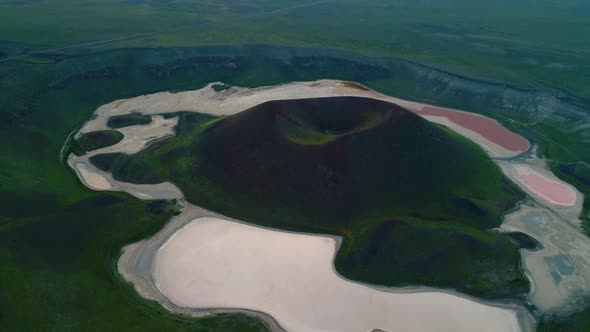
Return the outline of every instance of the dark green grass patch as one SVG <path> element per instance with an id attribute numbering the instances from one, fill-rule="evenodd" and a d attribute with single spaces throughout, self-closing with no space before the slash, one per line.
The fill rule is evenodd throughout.
<path id="1" fill-rule="evenodd" d="M 2 203 L 22 207 L 21 213 L 8 219 L 0 218 L 0 279 L 0 322 L 4 331 L 45 331 L 50 330 L 105 331 L 264 331 L 268 328 L 259 320 L 240 315 L 219 315 L 196 319 L 171 314 L 157 303 L 143 300 L 136 292 L 116 271 L 116 263 L 122 246 L 150 236 L 159 230 L 175 212 L 174 203 L 164 201 L 142 202 L 123 195 L 98 194 L 76 191 L 80 199 L 71 205 L 55 200 L 50 207 L 40 207 L 46 198 L 38 195 L 25 202 L 22 198 L 14 198 Z"/>
<path id="2" fill-rule="evenodd" d="M 101 154 L 95 155 L 89 158 L 90 161 L 99 169 L 105 171 L 111 171 L 114 169 L 114 165 L 118 158 L 124 154 L 120 153 L 109 153 L 107 154 Z"/>
<path id="3" fill-rule="evenodd" d="M 582 185 L 590 187 L 590 166 L 580 163 L 569 163 L 565 162 L 557 164 L 557 170 L 564 176 L 571 178 L 570 182 L 571 181 L 579 182 Z"/>
<path id="4" fill-rule="evenodd" d="M 232 86 L 228 84 L 223 83 L 225 84 L 216 84 L 212 85 L 212 89 L 216 91 L 217 92 L 229 89 Z"/>
<path id="5" fill-rule="evenodd" d="M 508 297 L 507 290 L 523 293 L 528 290 L 528 281 L 522 277 L 519 264 L 519 255 L 509 238 L 471 229 L 443 227 L 437 222 L 421 222 L 414 220 L 407 221 L 389 220 L 380 223 L 374 227 L 366 228 L 343 244 L 343 250 L 337 255 L 336 266 L 341 274 L 355 280 L 362 280 L 376 284 L 397 286 L 404 285 L 435 285 L 453 289 L 458 289 L 475 296 L 498 298 Z"/>
<path id="6" fill-rule="evenodd" d="M 521 248 L 530 250 L 535 251 L 542 249 L 543 246 L 535 239 L 524 233 L 520 232 L 511 232 L 507 234 L 512 241 L 518 246 Z"/>
<path id="7" fill-rule="evenodd" d="M 129 114 L 121 115 L 117 116 L 113 116 L 108 119 L 107 124 L 110 128 L 116 129 L 130 126 L 139 125 L 146 125 L 152 122 L 152 116 L 146 115 L 139 113 L 131 113 Z"/>
<path id="8" fill-rule="evenodd" d="M 77 139 L 77 146 L 83 151 L 90 151 L 109 146 L 113 145 L 119 142 L 124 138 L 123 134 L 117 131 L 113 130 L 101 130 L 83 134 L 82 136 Z"/>
<path id="9" fill-rule="evenodd" d="M 182 135 L 192 130 L 196 127 L 211 120 L 217 117 L 208 114 L 204 114 L 191 112 L 185 112 L 181 111 L 181 112 L 170 113 L 166 113 L 163 117 L 167 118 L 179 116 L 179 121 L 175 129 L 176 135 Z"/>

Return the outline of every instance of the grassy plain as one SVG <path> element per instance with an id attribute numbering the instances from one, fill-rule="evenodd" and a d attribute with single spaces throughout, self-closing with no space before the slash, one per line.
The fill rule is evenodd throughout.
<path id="1" fill-rule="evenodd" d="M 581 1 L 509 1 L 479 2 L 455 0 L 438 3 L 415 1 L 248 1 L 199 2 L 191 1 L 127 1 L 20 0 L 0 2 L 0 228 L 0 324 L 12 330 L 199 329 L 231 330 L 236 323 L 250 324 L 235 315 L 207 320 L 187 320 L 166 314 L 160 307 L 141 300 L 113 274 L 112 264 L 122 244 L 152 234 L 158 227 L 145 228 L 136 221 L 152 219 L 136 200 L 126 196 L 106 194 L 97 195 L 87 192 L 60 160 L 60 150 L 68 135 L 82 125 L 97 106 L 117 99 L 166 90 L 196 89 L 213 80 L 248 87 L 297 80 L 336 78 L 359 81 L 382 92 L 409 99 L 460 108 L 492 116 L 538 143 L 563 179 L 574 182 L 580 191 L 590 195 L 590 188 L 584 179 L 590 168 L 590 151 L 582 120 L 589 108 L 590 86 L 588 3 Z M 543 331 L 588 331 L 589 311 L 541 325 Z M 104 42 L 6 61 L 1 61 L 43 50 L 97 41 Z M 122 203 L 112 203 L 102 215 L 102 206 L 95 197 L 109 197 Z M 249 43 L 305 47 L 299 49 L 243 46 Z M 239 45 L 232 48 L 189 48 L 200 45 Z M 586 200 L 585 219 L 588 224 L 590 203 Z M 571 108 L 579 109 L 582 115 L 572 115 Z M 392 57 L 426 64 L 420 66 Z M 62 245 L 71 242 L 71 253 Z M 83 237 L 85 246 L 73 241 Z M 87 216 L 105 216 L 102 221 Z M 536 108 L 546 100 L 548 107 Z"/>
<path id="2" fill-rule="evenodd" d="M 573 0 L 559 1 L 535 1 L 531 0 L 482 2 L 455 0 L 435 3 L 418 1 L 316 1 L 311 0 L 251 1 L 246 4 L 236 1 L 208 2 L 180 1 L 123 1 L 103 0 L 88 4 L 70 0 L 48 1 L 24 1 L 0 3 L 0 40 L 28 44 L 7 53 L 11 55 L 43 49 L 142 35 L 130 40 L 124 40 L 125 46 L 140 47 L 266 44 L 348 50 L 375 57 L 395 57 L 430 64 L 459 74 L 529 86 L 548 85 L 590 98 L 590 91 L 585 78 L 590 74 L 590 64 L 587 59 L 590 49 L 586 36 L 590 34 L 587 18 L 589 8 L 587 3 Z M 117 44 L 100 44 L 93 47 L 121 47 Z"/>
<path id="3" fill-rule="evenodd" d="M 36 331 L 43 330 L 66 331 L 80 330 L 91 331 L 120 330 L 139 331 L 156 330 L 201 331 L 224 330 L 257 331 L 266 330 L 265 325 L 256 319 L 233 315 L 224 315 L 196 320 L 172 315 L 155 302 L 149 302 L 140 298 L 131 285 L 126 283 L 115 270 L 117 258 L 123 245 L 139 240 L 159 230 L 174 212 L 174 203 L 156 202 L 147 203 L 131 199 L 125 195 L 107 194 L 96 194 L 82 188 L 71 179 L 64 183 L 70 193 L 78 196 L 77 201 L 70 203 L 62 202 L 59 197 L 52 197 L 40 192 L 23 197 L 9 197 L 3 194 L 3 216 L 0 220 L 2 246 L 0 252 L 1 267 L 0 272 L 0 321 L 5 331 Z"/>

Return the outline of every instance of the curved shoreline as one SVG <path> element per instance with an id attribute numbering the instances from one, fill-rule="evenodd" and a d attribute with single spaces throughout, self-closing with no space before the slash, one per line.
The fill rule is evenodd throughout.
<path id="1" fill-rule="evenodd" d="M 218 82 L 211 83 L 202 89 L 174 94 L 162 93 L 115 101 L 98 108 L 92 118 L 83 125 L 76 137 L 86 132 L 107 128 L 106 122 L 110 116 L 126 114 L 140 109 L 141 113 L 156 116 L 181 110 L 218 115 L 234 114 L 248 108 L 253 103 L 260 103 L 268 99 L 290 99 L 331 96 L 362 96 L 392 102 L 418 113 L 421 108 L 432 106 L 399 99 L 381 94 L 356 83 L 331 80 L 321 80 L 314 82 L 298 82 L 251 89 L 232 87 L 227 90 L 216 92 L 210 87 Z M 194 218 L 179 221 L 182 215 L 194 213 L 199 216 L 218 217 L 256 227 L 262 227 L 228 218 L 216 213 L 199 208 L 182 201 L 184 207 L 181 215 L 174 218 L 159 232 L 150 238 L 125 247 L 118 263 L 118 269 L 125 279 L 132 283 L 143 297 L 157 301 L 170 311 L 193 316 L 200 316 L 219 313 L 238 312 L 262 318 L 273 330 L 283 330 L 276 321 L 266 313 L 249 310 L 232 308 L 224 309 L 199 309 L 178 307 L 157 290 L 153 281 L 151 267 L 149 272 L 145 271 L 146 266 L 151 266 L 156 252 L 166 240 L 184 225 Z M 136 153 L 153 142 L 173 134 L 171 125 L 157 127 L 148 135 L 143 130 L 150 126 L 136 126 L 119 129 L 136 140 L 130 144 L 122 142 L 113 146 L 97 150 L 80 157 L 71 155 L 67 162 L 74 170 L 85 186 L 93 189 L 78 168 L 80 163 L 108 180 L 112 188 L 95 190 L 112 190 L 125 191 L 141 199 L 182 199 L 183 195 L 174 184 L 138 185 L 115 181 L 109 173 L 97 170 L 88 160 L 89 156 L 101 153 L 116 152 Z M 336 249 L 332 262 L 334 273 L 346 281 L 356 283 L 377 290 L 396 293 L 411 293 L 433 291 L 454 295 L 483 304 L 506 308 L 517 312 L 522 329 L 526 331 L 534 329 L 534 318 L 528 310 L 515 301 L 502 302 L 486 301 L 450 290 L 425 287 L 389 287 L 367 284 L 349 280 L 337 273 L 334 266 L 334 260 L 341 244 L 341 237 L 329 235 L 322 235 L 335 240 Z M 521 161 L 519 157 L 530 152 L 532 144 L 524 151 L 510 151 L 477 133 L 452 122 L 447 118 L 428 114 L 422 116 L 428 120 L 445 126 L 476 143 L 491 155 L 493 160 L 500 166 L 518 162 L 536 163 L 536 157 L 530 156 Z M 568 218 L 559 218 L 579 228 L 579 224 L 571 221 L 581 204 L 580 195 L 575 206 L 566 208 L 542 204 L 543 208 L 560 215 L 565 214 Z M 536 271 L 526 264 L 527 253 L 521 251 L 523 272 L 531 279 L 531 291 L 528 298 L 534 298 L 539 287 L 534 283 Z M 500 230 L 508 231 L 512 228 L 530 234 L 515 226 L 509 225 L 504 221 L 520 210 L 505 213 Z M 455 110 L 443 110 L 470 114 L 476 117 L 488 118 L 481 115 Z M 545 246 L 547 241 L 553 246 L 553 240 L 543 238 L 540 242 Z M 514 181 L 505 167 L 501 167 L 505 174 Z M 262 92 L 266 93 L 262 99 L 255 97 Z M 540 165 L 542 169 L 548 171 L 545 165 Z M 176 96 L 180 99 L 172 102 Z M 570 233 L 575 231 L 568 227 Z M 296 232 L 286 233 L 305 234 Z M 170 121 L 177 121 L 176 117 Z"/>
<path id="2" fill-rule="evenodd" d="M 265 322 L 271 331 L 285 331 L 272 316 L 260 311 L 251 310 L 240 308 L 191 308 L 178 306 L 160 292 L 153 279 L 153 265 L 155 256 L 162 245 L 179 230 L 195 218 L 211 217 L 226 218 L 221 215 L 193 205 L 183 200 L 179 202 L 182 207 L 182 213 L 172 218 L 158 233 L 151 237 L 123 247 L 121 254 L 117 262 L 117 269 L 127 282 L 131 283 L 141 296 L 147 299 L 156 301 L 169 311 L 194 317 L 201 317 L 213 314 L 238 313 L 259 318 Z"/>
<path id="3" fill-rule="evenodd" d="M 145 298 L 155 300 L 169 310 L 179 313 L 199 317 L 208 313 L 213 314 L 220 313 L 239 312 L 260 317 L 275 331 L 285 331 L 273 317 L 262 312 L 245 309 L 227 308 L 189 308 L 177 306 L 159 290 L 153 278 L 154 261 L 158 251 L 176 232 L 196 219 L 211 217 L 219 218 L 256 228 L 289 234 L 311 236 L 306 233 L 274 229 L 249 223 L 232 218 L 198 207 L 182 200 L 183 209 L 181 214 L 173 218 L 156 234 L 150 238 L 124 247 L 118 263 L 118 269 L 125 279 L 133 284 L 139 293 Z M 342 242 L 342 237 L 328 234 L 313 234 L 312 236 L 332 239 L 335 247 L 331 263 L 331 268 L 336 276 L 345 281 L 387 293 L 408 294 L 430 292 L 442 293 L 455 296 L 488 306 L 511 310 L 515 312 L 518 318 L 519 326 L 522 331 L 534 331 L 535 323 L 534 316 L 521 304 L 517 301 L 495 301 L 479 299 L 451 289 L 444 289 L 421 286 L 390 287 L 371 284 L 348 279 L 339 274 L 334 265 L 335 258 Z"/>
<path id="4" fill-rule="evenodd" d="M 455 125 L 452 129 L 464 136 L 471 135 L 470 139 L 480 146 L 494 157 L 513 157 L 527 151 L 531 143 L 524 138 L 508 130 L 497 121 L 483 115 L 405 100 L 379 93 L 358 83 L 326 79 L 309 82 L 293 82 L 275 85 L 252 88 L 231 87 L 221 91 L 216 91 L 211 87 L 222 82 L 213 82 L 200 89 L 175 93 L 163 92 L 126 99 L 117 100 L 99 107 L 93 114 L 94 118 L 86 122 L 80 130 L 78 134 L 104 129 L 109 117 L 117 115 L 124 115 L 141 110 L 142 115 L 157 115 L 182 111 L 202 113 L 220 116 L 235 114 L 267 101 L 278 100 L 348 96 L 363 97 L 380 100 L 396 104 L 409 110 L 433 122 L 437 119 L 446 119 L 444 125 L 451 123 Z M 520 142 L 517 148 L 500 140 L 495 142 L 489 138 L 489 131 L 509 132 Z M 468 123 L 472 128 L 453 121 L 449 114 L 462 118 L 469 118 Z M 477 132 L 475 128 L 482 129 L 481 133 Z M 483 123 L 477 123 L 479 119 Z"/>

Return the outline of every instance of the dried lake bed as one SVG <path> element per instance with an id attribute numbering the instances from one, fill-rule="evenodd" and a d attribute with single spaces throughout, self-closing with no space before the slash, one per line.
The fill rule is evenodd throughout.
<path id="1" fill-rule="evenodd" d="M 519 331 L 518 312 L 512 308 L 491 306 L 445 292 L 408 289 L 404 292 L 375 288 L 343 279 L 333 270 L 333 261 L 338 245 L 338 240 L 332 237 L 290 233 L 267 229 L 219 218 L 196 218 L 173 234 L 156 253 L 153 268 L 153 278 L 158 290 L 177 306 L 198 308 L 209 307 L 222 308 L 235 307 L 268 313 L 287 331 L 370 331 L 376 329 L 391 331 L 474 331 Z"/>
<path id="2" fill-rule="evenodd" d="M 333 258 L 339 244 L 338 237 L 288 233 L 250 225 L 193 206 L 182 200 L 183 195 L 174 184 L 139 185 L 115 181 L 111 175 L 95 168 L 88 159 L 93 155 L 113 152 L 136 153 L 151 143 L 174 134 L 177 117 L 165 119 L 162 114 L 184 111 L 221 115 L 234 114 L 269 100 L 343 96 L 368 97 L 392 102 L 411 110 L 431 121 L 445 126 L 478 144 L 496 161 L 506 175 L 531 195 L 530 200 L 505 215 L 500 231 L 520 231 L 536 239 L 543 247 L 538 251 L 521 250 L 523 266 L 532 283 L 529 301 L 541 312 L 558 312 L 571 307 L 586 297 L 585 290 L 590 288 L 590 241 L 580 230 L 579 216 L 583 199 L 580 193 L 554 176 L 541 158 L 532 154 L 516 159 L 531 149 L 531 143 L 501 126 L 497 121 L 475 114 L 407 101 L 383 95 L 352 82 L 323 80 L 312 82 L 298 82 L 252 89 L 233 87 L 218 92 L 212 89 L 213 82 L 203 89 L 172 94 L 166 92 L 117 101 L 101 106 L 76 135 L 106 129 L 109 117 L 136 112 L 152 116 L 152 123 L 119 129 L 125 138 L 115 145 L 93 151 L 82 156 L 70 156 L 68 162 L 84 184 L 93 189 L 125 191 L 143 199 L 180 199 L 183 211 L 154 237 L 126 246 L 118 264 L 119 272 L 133 284 L 142 296 L 159 301 L 168 310 L 191 315 L 238 311 L 262 317 L 272 329 L 300 331 L 354 331 L 378 329 L 392 331 L 422 331 L 440 328 L 444 331 L 470 331 L 487 325 L 491 331 L 534 330 L 534 319 L 524 307 L 515 303 L 484 302 L 455 292 L 422 288 L 387 288 L 358 284 L 343 278 L 334 271 Z M 551 185 L 561 188 L 557 197 Z M 536 179 L 531 184 L 530 173 Z"/>

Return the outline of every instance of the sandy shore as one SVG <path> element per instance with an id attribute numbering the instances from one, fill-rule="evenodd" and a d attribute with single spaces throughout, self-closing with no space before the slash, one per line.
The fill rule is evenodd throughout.
<path id="1" fill-rule="evenodd" d="M 174 117 L 167 119 L 160 115 L 154 115 L 150 124 L 133 126 L 117 129 L 125 136 L 122 140 L 116 144 L 88 152 L 82 156 L 78 156 L 71 154 L 68 158 L 68 163 L 76 172 L 81 181 L 87 186 L 92 189 L 102 191 L 119 191 L 126 192 L 140 199 L 179 199 L 184 197 L 181 191 L 171 182 L 166 182 L 158 184 L 134 184 L 115 180 L 111 174 L 100 170 L 90 163 L 90 157 L 100 154 L 111 153 L 119 153 L 134 154 L 144 149 L 151 143 L 174 135 L 174 129 L 178 122 L 178 117 Z M 85 126 L 89 126 L 102 130 L 110 129 L 106 126 L 106 120 L 104 123 L 100 121 L 95 122 L 96 119 L 90 119 Z M 78 137 L 82 135 L 82 131 L 79 131 L 74 137 Z"/>
<path id="2" fill-rule="evenodd" d="M 273 331 L 283 331 L 285 327 L 281 327 L 273 317 L 263 312 L 250 308 L 237 309 L 233 306 L 217 308 L 205 307 L 192 307 L 180 306 L 164 295 L 156 286 L 154 278 L 155 264 L 155 257 L 161 247 L 173 237 L 179 231 L 196 219 L 209 218 L 222 219 L 240 225 L 249 225 L 181 201 L 183 205 L 182 212 L 179 216 L 174 217 L 163 229 L 151 238 L 126 246 L 118 262 L 118 270 L 124 277 L 134 285 L 142 297 L 158 301 L 161 305 L 171 311 L 197 317 L 213 313 L 232 312 L 238 312 L 259 317 L 265 321 Z M 398 294 L 431 293 L 442 294 L 467 301 L 468 304 L 474 303 L 478 308 L 481 304 L 486 308 L 491 308 L 500 312 L 515 314 L 523 331 L 534 331 L 534 320 L 528 311 L 523 307 L 515 303 L 486 302 L 452 291 L 445 291 L 424 287 L 389 288 L 355 283 L 342 278 L 333 270 L 333 264 L 331 260 L 327 266 L 330 271 L 344 282 L 367 288 L 371 291 L 378 291 L 394 296 Z M 331 243 L 329 247 L 332 253 L 336 252 L 340 243 L 340 238 L 333 236 L 309 236 L 327 239 Z M 250 225 L 249 227 L 267 232 L 296 235 L 307 237 L 310 235 L 272 230 L 258 226 Z M 396 331 L 400 329 L 384 329 L 390 331 Z M 304 291 L 300 294 L 309 294 Z M 326 272 L 326 266 L 322 269 Z M 216 238 L 209 234 L 212 239 Z M 252 242 L 258 239 L 251 239 Z"/>
<path id="3" fill-rule="evenodd" d="M 104 172 L 98 169 L 89 162 L 87 158 L 71 155 L 68 159 L 68 164 L 76 173 L 81 182 L 91 189 L 99 191 L 119 191 L 126 192 L 138 198 L 146 200 L 165 199 L 180 199 L 184 197 L 182 193 L 173 183 L 167 182 L 156 184 L 134 184 L 115 180 L 110 173 Z"/>
<path id="4" fill-rule="evenodd" d="M 533 286 L 529 295 L 529 300 L 536 305 L 539 310 L 546 313 L 563 313 L 581 308 L 590 297 L 590 239 L 579 231 L 579 228 L 557 214 L 542 206 L 532 203 L 523 204 L 515 211 L 506 215 L 501 229 L 505 231 L 520 231 L 536 239 L 542 244 L 543 248 L 537 251 L 521 250 L 524 266 Z"/>
<path id="5" fill-rule="evenodd" d="M 192 221 L 176 232 L 157 252 L 153 269 L 153 276 L 159 290 L 175 304 L 182 307 L 205 308 L 236 307 L 265 312 L 275 318 L 282 327 L 289 331 L 369 331 L 375 329 L 398 331 L 520 331 L 517 313 L 513 310 L 486 305 L 443 292 L 386 292 L 348 281 L 337 275 L 332 265 L 338 243 L 331 237 L 288 233 L 270 230 L 238 223 L 219 218 L 201 218 Z"/>
<path id="6" fill-rule="evenodd" d="M 178 117 L 174 117 L 167 119 L 160 115 L 154 115 L 150 123 L 145 125 L 139 125 L 121 128 L 116 130 L 123 134 L 124 138 L 116 144 L 92 151 L 91 151 L 85 155 L 89 156 L 106 153 L 121 152 L 129 154 L 133 154 L 142 150 L 153 141 L 172 136 L 174 135 L 174 128 L 178 123 Z M 105 122 L 104 127 L 100 127 L 95 130 L 105 130 L 109 129 Z M 82 135 L 82 130 L 76 134 L 76 138 Z M 94 124 L 94 119 L 89 122 Z M 92 126 L 96 127 L 97 123 Z"/>
<path id="7" fill-rule="evenodd" d="M 246 88 L 234 87 L 221 91 L 215 91 L 210 87 L 221 82 L 214 82 L 203 88 L 198 90 L 174 93 L 164 92 L 122 100 L 118 100 L 100 107 L 95 111 L 93 119 L 89 121 L 81 128 L 80 133 L 104 129 L 108 120 L 111 116 L 128 114 L 134 112 L 153 115 L 174 112 L 181 110 L 217 115 L 228 115 L 235 114 L 267 101 L 276 100 L 343 96 L 354 96 L 365 97 L 382 100 L 394 103 L 406 108 L 428 119 L 437 118 L 445 118 L 445 122 L 435 121 L 444 125 L 453 124 L 453 129 L 460 134 L 468 137 L 488 151 L 493 157 L 512 157 L 528 150 L 529 144 L 527 140 L 509 131 L 496 121 L 481 115 L 409 101 L 381 94 L 356 83 L 333 80 L 320 80 L 312 82 L 295 82 L 278 85 L 255 88 Z"/>
<path id="8" fill-rule="evenodd" d="M 90 169 L 86 164 L 82 163 L 75 163 L 75 168 L 80 178 L 89 188 L 100 191 L 111 190 L 112 188 L 111 184 L 107 178 L 103 175 L 95 171 Z"/>
<path id="9" fill-rule="evenodd" d="M 264 312 L 231 307 L 221 308 L 194 308 L 178 306 L 171 301 L 157 289 L 153 276 L 154 258 L 159 248 L 176 232 L 192 220 L 199 218 L 208 217 L 223 218 L 223 216 L 214 212 L 206 210 L 188 203 L 184 200 L 180 200 L 181 210 L 181 214 L 174 217 L 167 223 L 163 229 L 153 236 L 147 239 L 125 246 L 117 263 L 117 270 L 127 281 L 131 283 L 141 296 L 147 299 L 156 301 L 169 311 L 180 314 L 195 317 L 201 317 L 219 313 L 236 313 L 256 317 L 262 319 L 272 331 L 284 331 L 271 316 Z"/>

